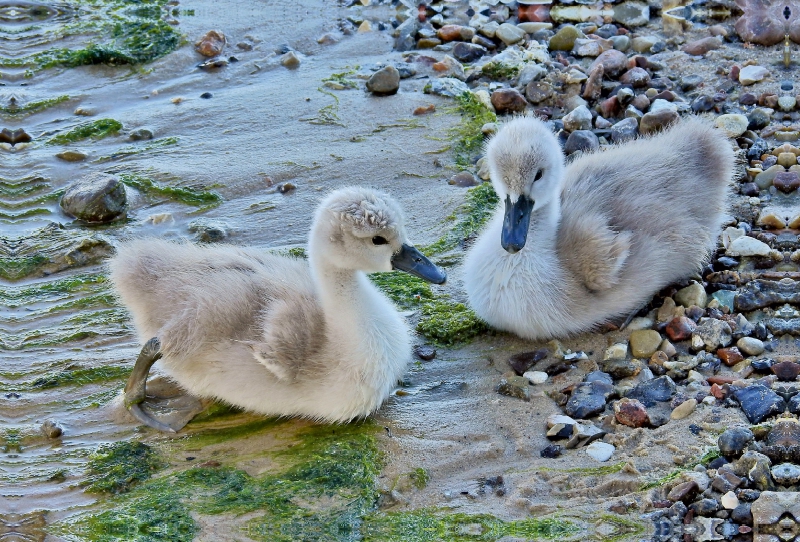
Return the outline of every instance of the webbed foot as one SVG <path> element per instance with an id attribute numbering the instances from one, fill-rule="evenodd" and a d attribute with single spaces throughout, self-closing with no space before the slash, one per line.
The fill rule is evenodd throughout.
<path id="1" fill-rule="evenodd" d="M 157 337 L 152 337 L 143 347 L 137 359 L 124 391 L 124 405 L 134 417 L 143 424 L 163 432 L 176 433 L 175 429 L 156 420 L 142 409 L 142 405 L 146 400 L 146 382 L 151 366 L 163 356 L 160 350 L 160 342 Z"/>

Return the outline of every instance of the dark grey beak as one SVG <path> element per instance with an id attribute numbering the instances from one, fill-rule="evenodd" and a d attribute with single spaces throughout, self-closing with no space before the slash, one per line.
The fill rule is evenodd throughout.
<path id="1" fill-rule="evenodd" d="M 446 280 L 446 273 L 440 268 L 434 264 L 414 247 L 407 244 L 403 244 L 400 250 L 392 256 L 391 262 L 394 269 L 401 270 L 435 284 L 443 284 Z"/>
<path id="2" fill-rule="evenodd" d="M 530 220 L 530 216 L 534 205 L 534 201 L 523 195 L 518 198 L 517 202 L 512 204 L 507 194 L 505 202 L 505 214 L 501 237 L 501 246 L 509 253 L 514 254 L 518 252 L 525 246 Z"/>

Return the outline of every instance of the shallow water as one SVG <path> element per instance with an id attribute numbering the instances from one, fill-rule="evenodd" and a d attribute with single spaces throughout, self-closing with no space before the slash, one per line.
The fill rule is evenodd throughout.
<path id="1" fill-rule="evenodd" d="M 422 246 L 440 238 L 465 191 L 444 182 L 453 173 L 434 162 L 452 164 L 450 128 L 462 121 L 449 99 L 422 93 L 425 78 L 404 79 L 398 96 L 379 98 L 366 94 L 359 78 L 356 90 L 328 91 L 323 79 L 402 58 L 392 50 L 393 38 L 379 27 L 407 9 L 399 3 L 348 7 L 332 2 L 250 2 L 225 0 L 156 4 L 154 21 L 166 21 L 186 41 L 172 53 L 145 64 L 39 68 L 30 56 L 59 46 L 79 51 L 91 43 L 110 43 L 108 21 L 127 16 L 123 4 L 88 1 L 53 5 L 0 1 L 0 123 L 19 139 L 28 134 L 32 141 L 0 144 L 0 540 L 230 540 L 273 539 L 264 526 L 268 505 L 242 504 L 216 509 L 204 501 L 190 510 L 197 532 L 106 532 L 79 519 L 103 510 L 145 505 L 141 494 L 118 498 L 86 491 L 89 459 L 101 444 L 138 440 L 151 444 L 167 464 L 154 478 L 172 483 L 196 465 L 236 469 L 255 479 L 281 474 L 284 466 L 274 452 L 294 447 L 311 425 L 300 421 L 275 422 L 240 413 L 217 412 L 171 439 L 139 426 L 119 405 L 119 395 L 140 346 L 126 315 L 109 290 L 102 264 L 117 241 L 129 237 L 195 238 L 189 224 L 202 218 L 227 232 L 229 242 L 278 249 L 304 246 L 313 207 L 327 190 L 350 184 L 370 185 L 393 192 L 407 211 L 412 239 Z M 401 392 L 392 397 L 370 425 L 386 463 L 375 481 L 389 512 L 442 511 L 465 515 L 421 529 L 392 524 L 370 504 L 353 523 L 357 528 L 308 537 L 323 540 L 398 539 L 406 529 L 422 540 L 515 540 L 540 538 L 541 530 L 516 522 L 553 514 L 580 530 L 550 537 L 564 539 L 643 539 L 654 529 L 636 516 L 641 484 L 669 473 L 679 455 L 698 457 L 714 444 L 713 431 L 743 419 L 740 412 L 723 408 L 705 435 L 692 436 L 687 419 L 652 431 L 625 434 L 620 443 L 651 452 L 624 456 L 618 469 L 607 472 L 572 470 L 587 456 L 569 455 L 543 463 L 538 452 L 545 447 L 544 420 L 558 407 L 541 391 L 528 403 L 497 395 L 494 389 L 508 355 L 540 346 L 499 334 L 460 347 L 440 348 L 435 362 L 412 364 Z M 78 224 L 58 210 L 59 194 L 74 180 L 93 171 L 144 177 L 163 187 L 187 187 L 195 194 L 219 194 L 219 199 L 188 203 L 161 193 L 129 187 L 129 218 L 107 226 Z M 239 60 L 212 71 L 201 70 L 192 42 L 214 27 L 229 36 L 225 55 Z M 107 118 L 124 126 L 116 135 L 64 144 L 47 142 L 79 125 Z M 563 343 L 566 347 L 591 352 L 592 364 L 608 344 L 626 338 L 625 332 L 586 335 Z M 347 21 L 368 21 L 373 29 L 342 36 L 337 44 L 321 45 L 316 39 Z M 279 64 L 277 51 L 285 44 L 303 54 L 300 69 L 290 71 Z M 628 524 L 605 515 L 610 500 L 632 501 Z M 447 285 L 433 292 L 464 299 L 457 264 Z M 314 513 L 340 507 L 336 495 L 310 499 Z M 48 419 L 64 429 L 60 438 L 48 438 L 40 428 Z M 85 152 L 85 159 L 70 163 L 54 156 L 66 150 Z M 153 131 L 153 140 L 131 141 L 127 135 L 141 127 Z M 720 19 L 716 13 L 695 15 L 695 30 Z M 414 118 L 414 108 L 434 103 L 437 114 Z M 502 475 L 506 494 L 497 494 L 486 480 Z M 686 24 L 654 17 L 651 26 L 660 29 Z M 447 9 L 467 20 L 467 3 L 453 3 Z M 297 188 L 283 195 L 275 186 L 291 181 Z M 417 469 L 424 469 L 430 479 L 415 486 Z M 206 496 L 214 488 L 185 486 Z M 780 46 L 767 51 L 779 64 Z M 509 523 L 490 523 L 485 513 Z M 251 44 L 252 50 L 236 48 L 239 41 Z M 24 108 L 39 102 L 41 108 L 28 113 Z M 443 258 L 458 263 L 458 251 Z"/>

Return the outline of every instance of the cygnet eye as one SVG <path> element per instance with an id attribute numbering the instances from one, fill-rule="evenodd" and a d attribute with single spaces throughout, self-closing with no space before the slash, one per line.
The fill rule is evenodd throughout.
<path id="1" fill-rule="evenodd" d="M 541 179 L 543 175 L 543 170 L 540 170 L 535 174 L 534 181 L 537 181 Z"/>
<path id="2" fill-rule="evenodd" d="M 388 242 L 384 237 L 380 236 L 376 236 L 372 238 L 372 241 L 374 245 L 383 245 L 388 243 Z"/>

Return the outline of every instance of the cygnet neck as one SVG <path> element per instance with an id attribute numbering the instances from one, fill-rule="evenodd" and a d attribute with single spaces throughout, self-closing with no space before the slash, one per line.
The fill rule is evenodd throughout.
<path id="1" fill-rule="evenodd" d="M 539 208 L 535 206 L 531 214 L 531 218 L 528 233 L 528 240 L 534 242 L 540 248 L 548 248 L 556 246 L 557 233 L 561 216 L 561 204 L 560 195 L 555 195 L 551 200 Z"/>

